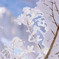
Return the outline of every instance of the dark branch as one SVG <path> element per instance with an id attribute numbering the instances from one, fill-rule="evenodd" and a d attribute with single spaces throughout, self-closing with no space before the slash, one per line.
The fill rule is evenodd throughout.
<path id="1" fill-rule="evenodd" d="M 59 54 L 59 52 L 57 52 L 56 55 Z"/>
<path id="2" fill-rule="evenodd" d="M 58 8 L 56 4 L 56 2 L 53 4 L 55 4 L 56 10 L 58 13 L 59 15 L 59 11 Z"/>
<path id="3" fill-rule="evenodd" d="M 45 55 L 45 59 L 47 59 L 48 58 L 50 54 L 54 44 L 56 40 L 58 34 L 59 28 L 57 28 L 57 29 L 52 42 L 50 46 L 49 50 L 46 56 Z"/>
<path id="4" fill-rule="evenodd" d="M 51 29 L 52 34 L 55 35 L 53 31 Z"/>
<path id="5" fill-rule="evenodd" d="M 52 17 L 57 28 L 55 35 L 53 31 L 52 32 L 54 35 L 54 37 L 49 49 L 44 59 L 48 59 L 48 58 L 50 54 L 52 49 L 57 37 L 59 29 L 59 26 L 57 25 L 55 17 L 54 18 L 53 6 L 54 3 L 52 1 L 49 3 L 52 3 L 52 15 L 49 15 Z"/>
<path id="6" fill-rule="evenodd" d="M 34 33 L 33 35 L 29 25 L 28 20 L 27 22 L 28 28 L 30 32 L 31 35 L 32 33 L 32 37 L 36 40 L 35 35 L 34 37 Z M 41 50 L 42 48 L 40 44 L 38 44 L 38 46 Z"/>

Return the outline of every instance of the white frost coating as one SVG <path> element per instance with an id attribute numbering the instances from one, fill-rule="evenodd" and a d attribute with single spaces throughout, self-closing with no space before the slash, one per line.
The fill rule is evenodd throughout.
<path id="1" fill-rule="evenodd" d="M 39 0 L 39 2 L 37 2 L 37 6 L 35 8 L 25 7 L 24 6 L 23 11 L 24 13 L 18 16 L 16 20 L 15 18 L 15 22 L 17 22 L 21 27 L 22 24 L 26 26 L 27 28 L 27 32 L 31 33 L 30 34 L 28 37 L 28 41 L 31 43 L 33 43 L 37 45 L 39 48 L 37 53 L 36 51 L 34 48 L 36 46 L 32 45 L 31 46 L 27 45 L 27 49 L 23 49 L 22 47 L 24 44 L 21 38 L 20 40 L 18 37 L 14 37 L 12 41 L 10 41 L 12 46 L 11 47 L 11 48 L 7 46 L 6 46 L 11 52 L 10 53 L 12 57 L 12 53 L 15 57 L 16 56 L 15 58 L 17 59 L 18 58 L 22 59 L 26 59 L 26 55 L 30 53 L 35 53 L 34 57 L 36 54 L 38 54 L 36 58 L 34 59 L 44 59 L 47 54 L 48 53 L 51 46 L 51 42 L 52 43 L 54 39 L 56 40 L 53 45 L 51 49 L 49 56 L 48 54 L 48 59 L 59 59 L 59 55 L 58 57 L 59 53 L 59 33 L 57 35 L 56 34 L 57 29 L 58 27 L 59 28 L 59 22 L 58 18 L 59 20 L 59 0 Z M 18 52 L 20 53 L 15 54 L 13 53 L 13 49 L 15 49 L 16 48 L 22 51 Z M 45 32 L 41 31 L 44 30 L 42 28 L 46 29 L 45 30 Z M 42 36 L 44 39 L 43 41 L 41 37 L 41 36 L 42 34 Z M 43 45 L 44 46 L 43 49 L 40 45 Z M 42 41 L 42 43 L 40 44 L 40 41 Z M 59 31 L 59 29 L 58 30 L 58 33 Z M 53 2 L 53 6 L 52 4 Z M 12 59 L 14 58 L 10 58 Z"/>
<path id="2" fill-rule="evenodd" d="M 46 25 L 45 20 L 41 20 L 44 19 L 44 18 L 40 10 L 39 9 L 38 10 L 36 6 L 35 8 L 25 7 L 24 9 L 23 7 L 24 14 L 19 15 L 17 18 L 16 20 L 15 18 L 15 22 L 19 24 L 21 26 L 22 23 L 23 25 L 27 26 L 28 30 L 26 31 L 30 33 L 29 37 L 28 35 L 28 40 L 31 44 L 31 42 L 36 44 L 38 47 L 39 42 L 43 40 L 42 39 L 40 35 L 36 33 L 40 32 L 43 36 L 44 34 L 43 30 L 42 32 L 43 28 L 41 31 L 40 27 L 42 27 L 46 28 L 47 26 L 46 27 L 45 23 Z M 27 46 L 28 49 L 22 49 L 23 43 L 23 41 L 20 41 L 22 40 L 17 37 L 14 37 L 12 41 L 11 40 L 12 46 L 13 47 L 21 50 L 22 52 L 18 54 L 15 56 L 17 57 L 17 55 L 21 54 L 19 55 L 22 55 L 17 58 L 19 58 L 20 57 L 21 58 L 24 53 L 25 54 L 32 53 L 32 52 L 36 54 L 38 53 L 34 50 L 33 50 L 35 46 Z M 42 52 L 44 54 L 42 51 L 38 54 L 40 55 L 41 54 L 43 58 Z M 39 47 L 38 51 L 40 49 Z M 39 58 L 39 57 L 38 56 L 38 58 Z M 35 57 L 35 59 L 36 59 L 36 58 Z"/>
<path id="3" fill-rule="evenodd" d="M 23 44 L 23 43 L 22 39 L 17 38 L 19 37 L 14 37 L 11 42 L 13 47 L 16 48 L 17 48 L 21 50 L 23 49 L 21 48 Z"/>
<path id="4" fill-rule="evenodd" d="M 25 50 L 26 55 L 27 54 L 31 52 L 36 52 L 33 50 L 34 46 L 27 46 L 28 50 Z"/>
<path id="5" fill-rule="evenodd" d="M 24 9 L 23 7 L 24 14 L 29 14 L 30 12 L 30 7 L 25 7 Z"/>
<path id="6" fill-rule="evenodd" d="M 41 58 L 39 59 L 44 59 L 44 55 L 42 50 L 39 49 L 38 54 L 39 55 L 35 58 L 38 59 Z"/>
<path id="7" fill-rule="evenodd" d="M 45 21 L 40 19 L 44 18 L 40 10 L 36 8 L 37 7 L 30 9 L 32 8 L 26 7 L 24 9 L 23 7 L 24 14 L 22 14 L 18 17 L 16 21 L 18 24 L 21 23 L 28 27 L 28 31 L 26 31 L 30 33 L 30 35 L 28 39 L 29 42 L 33 42 L 37 44 L 38 44 L 39 40 L 40 42 L 41 40 L 40 38 L 37 42 L 36 37 L 34 39 L 34 37 L 37 32 L 37 31 L 41 32 L 42 36 L 44 33 L 40 28 L 39 26 L 44 27 L 46 28 Z M 37 22 L 37 25 L 34 24 Z M 29 30 L 29 28 L 30 28 L 30 29 Z M 32 39 L 32 40 L 31 41 L 31 39 Z"/>
<path id="8" fill-rule="evenodd" d="M 24 46 L 23 43 L 21 44 L 22 40 L 17 37 L 14 37 L 13 40 L 11 41 L 11 43 L 12 44 L 10 48 L 9 46 L 6 46 L 6 48 L 5 48 L 0 52 L 2 57 L 4 56 L 6 59 L 9 59 L 7 58 L 7 55 L 9 55 L 10 56 L 10 59 L 16 58 L 17 59 L 18 58 L 18 59 L 21 58 L 21 59 L 26 59 L 26 54 L 31 53 L 31 52 L 36 52 L 34 51 L 34 46 L 33 45 L 32 46 L 27 46 L 27 49 L 24 49 L 21 47 L 22 45 Z M 19 51 L 17 53 L 14 52 L 14 49 L 17 48 Z M 6 55 L 6 54 L 8 54 Z M 19 46 L 19 47 L 18 46 Z M 20 52 L 19 52 L 20 51 Z M 3 53 L 4 53 L 4 54 Z M 3 55 L 2 54 L 3 54 Z"/>
<path id="9" fill-rule="evenodd" d="M 48 29 L 47 32 L 45 32 L 43 43 L 42 44 L 46 47 L 44 48 L 48 48 L 49 51 L 49 49 L 51 44 L 54 38 L 57 28 L 56 24 L 54 23 L 54 19 L 59 27 L 59 19 L 58 21 L 59 17 L 59 3 L 58 5 L 59 1 L 59 0 L 46 0 L 42 1 L 44 0 L 39 0 L 41 1 L 37 2 L 37 8 L 40 9 L 43 14 L 44 17 L 48 28 L 46 29 Z M 59 54 L 55 54 L 56 53 L 59 51 L 59 47 L 58 49 L 59 43 L 59 39 L 58 41 L 59 37 L 59 34 L 57 34 L 57 37 L 52 49 L 50 54 L 48 58 L 49 59 L 59 59 L 58 55 L 59 55 Z M 53 9 L 54 18 L 50 15 L 52 15 L 52 11 Z M 51 1 L 53 2 L 53 6 L 52 8 L 52 4 Z M 47 52 L 48 52 L 48 51 L 47 50 Z"/>

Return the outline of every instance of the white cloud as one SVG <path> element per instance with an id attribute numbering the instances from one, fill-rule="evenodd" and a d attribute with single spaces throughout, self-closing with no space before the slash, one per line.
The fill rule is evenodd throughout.
<path id="1" fill-rule="evenodd" d="M 10 15 L 8 14 L 10 14 L 10 10 L 9 12 L 5 7 L 0 7 L 0 18 L 2 18 L 4 14 Z"/>

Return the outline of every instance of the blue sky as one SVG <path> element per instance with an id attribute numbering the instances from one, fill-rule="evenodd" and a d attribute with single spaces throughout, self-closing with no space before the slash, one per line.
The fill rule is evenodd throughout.
<path id="1" fill-rule="evenodd" d="M 0 0 L 0 7 L 5 7 L 9 10 L 10 10 L 11 13 L 16 17 L 22 13 L 24 13 L 22 11 L 23 7 L 24 7 L 28 6 L 32 8 L 36 6 L 36 2 L 39 0 Z"/>

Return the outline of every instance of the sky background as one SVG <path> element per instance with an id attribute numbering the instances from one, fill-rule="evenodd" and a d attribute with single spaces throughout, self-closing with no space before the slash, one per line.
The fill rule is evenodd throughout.
<path id="1" fill-rule="evenodd" d="M 0 0 L 0 7 L 6 7 L 12 14 L 12 15 L 16 17 L 22 13 L 24 13 L 22 11 L 23 7 L 24 7 L 28 6 L 32 8 L 36 6 L 36 2 L 39 0 Z"/>

